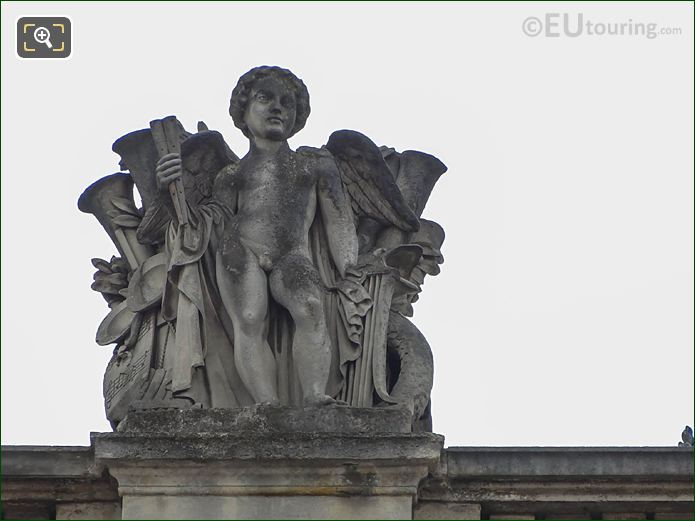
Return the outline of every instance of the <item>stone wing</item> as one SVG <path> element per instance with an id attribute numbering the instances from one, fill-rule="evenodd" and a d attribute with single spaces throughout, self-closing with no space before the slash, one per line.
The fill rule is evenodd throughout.
<path id="1" fill-rule="evenodd" d="M 190 136 L 181 143 L 181 152 L 183 171 L 182 177 L 187 201 L 191 206 L 197 206 L 211 197 L 213 184 L 217 173 L 231 163 L 239 162 L 239 158 L 230 149 L 219 132 L 204 129 Z"/>
<path id="2" fill-rule="evenodd" d="M 335 158 L 341 174 L 343 184 L 350 199 L 352 208 L 357 217 L 369 217 L 383 224 L 392 225 L 406 232 L 418 231 L 419 225 L 418 218 L 405 201 L 378 147 L 366 136 L 358 132 L 350 130 L 341 130 L 333 133 L 325 146 Z"/>

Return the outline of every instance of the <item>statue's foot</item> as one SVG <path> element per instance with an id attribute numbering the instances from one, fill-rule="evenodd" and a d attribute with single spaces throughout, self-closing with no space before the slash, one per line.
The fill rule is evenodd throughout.
<path id="1" fill-rule="evenodd" d="M 256 405 L 263 406 L 276 406 L 280 405 L 280 401 L 277 399 L 272 399 L 274 400 L 269 400 L 260 402 Z"/>
<path id="2" fill-rule="evenodd" d="M 339 400 L 337 400 L 326 394 L 321 393 L 304 397 L 304 406 L 313 406 L 336 405 L 347 405 L 347 403 Z"/>

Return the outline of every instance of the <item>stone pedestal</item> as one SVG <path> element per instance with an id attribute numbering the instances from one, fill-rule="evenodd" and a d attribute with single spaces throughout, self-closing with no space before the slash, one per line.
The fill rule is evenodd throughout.
<path id="1" fill-rule="evenodd" d="M 433 433 L 409 433 L 410 420 L 407 411 L 398 408 L 366 409 L 335 407 L 296 409 L 281 407 L 257 407 L 251 409 L 229 410 L 144 411 L 131 413 L 121 432 L 92 435 L 96 458 L 118 482 L 123 519 L 157 519 L 350 518 L 412 519 L 413 504 L 420 481 L 437 467 L 444 438 Z"/>

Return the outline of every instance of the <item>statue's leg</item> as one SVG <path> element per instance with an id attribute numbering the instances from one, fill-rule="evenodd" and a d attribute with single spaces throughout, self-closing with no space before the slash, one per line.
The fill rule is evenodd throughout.
<path id="1" fill-rule="evenodd" d="M 234 359 L 238 373 L 256 403 L 278 403 L 276 380 L 276 362 L 264 334 L 264 327 L 268 309 L 267 278 L 253 253 L 237 240 L 226 241 L 221 253 L 218 251 L 216 258 L 216 276 L 222 302 L 232 321 L 234 332 Z"/>
<path id="2" fill-rule="evenodd" d="M 295 331 L 292 347 L 292 351 L 302 389 L 305 404 L 314 405 L 336 403 L 331 397 L 325 394 L 331 363 L 330 343 L 323 306 L 322 291 L 319 275 L 310 260 L 300 255 L 288 255 L 277 263 L 269 277 L 270 291 L 276 301 L 288 310 L 295 324 Z"/>

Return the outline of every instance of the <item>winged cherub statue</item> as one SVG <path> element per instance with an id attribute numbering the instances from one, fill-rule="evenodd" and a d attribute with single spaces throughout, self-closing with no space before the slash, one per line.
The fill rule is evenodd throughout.
<path id="1" fill-rule="evenodd" d="M 287 69 L 262 65 L 242 75 L 231 96 L 230 115 L 249 141 L 249 152 L 240 159 L 228 148 L 220 134 L 200 124 L 198 134 L 187 133 L 174 117 L 153 121 L 151 128 L 126 135 L 113 145 L 129 174 L 115 174 L 97 182 L 81 196 L 80 208 L 96 215 L 112 237 L 124 259 L 93 260 L 98 270 L 93 287 L 103 293 L 112 310 L 98 330 L 97 342 L 117 344 L 104 382 L 108 417 L 117 425 L 128 407 L 236 407 L 254 404 L 315 405 L 342 403 L 358 406 L 405 404 L 410 408 L 415 423 L 427 414 L 432 369 L 431 354 L 424 338 L 404 316 L 410 316 L 425 273 L 437 274 L 443 233 L 437 224 L 419 218 L 433 185 L 446 168 L 434 157 L 418 152 L 395 152 L 354 131 L 336 131 L 324 147 L 291 149 L 286 140 L 304 127 L 310 112 L 308 92 L 303 82 Z M 142 197 L 143 209 L 139 211 L 124 192 L 134 181 Z"/>

